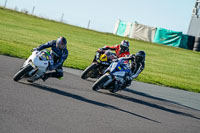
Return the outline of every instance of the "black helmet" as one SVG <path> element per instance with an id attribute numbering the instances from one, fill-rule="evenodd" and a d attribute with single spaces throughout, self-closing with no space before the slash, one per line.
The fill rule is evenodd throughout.
<path id="1" fill-rule="evenodd" d="M 67 42 L 66 38 L 64 37 L 59 37 L 56 42 L 56 47 L 60 49 L 62 49 L 66 48 Z"/>
<path id="2" fill-rule="evenodd" d="M 122 42 L 121 40 L 120 47 L 120 51 L 121 53 L 126 52 L 130 51 L 129 50 L 129 42 L 127 40 L 123 40 Z"/>
<path id="3" fill-rule="evenodd" d="M 139 51 L 135 54 L 135 58 L 136 62 L 141 62 L 145 61 L 145 57 L 146 55 L 144 51 Z"/>

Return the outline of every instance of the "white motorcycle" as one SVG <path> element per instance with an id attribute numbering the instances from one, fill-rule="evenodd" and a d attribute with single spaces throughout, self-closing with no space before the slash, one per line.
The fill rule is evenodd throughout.
<path id="1" fill-rule="evenodd" d="M 49 65 L 52 65 L 53 63 L 53 59 L 49 51 L 45 49 L 41 51 L 33 51 L 31 56 L 26 60 L 20 70 L 14 75 L 13 79 L 14 81 L 18 81 L 23 78 L 29 78 L 33 79 L 31 80 L 32 82 L 38 80 L 40 78 L 47 72 Z"/>

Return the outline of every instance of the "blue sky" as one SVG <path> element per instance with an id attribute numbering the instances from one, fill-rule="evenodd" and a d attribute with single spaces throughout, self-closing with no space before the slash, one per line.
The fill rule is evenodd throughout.
<path id="1" fill-rule="evenodd" d="M 58 22 L 61 18 L 62 14 L 64 14 L 64 21 L 70 24 L 75 25 L 86 28 L 90 19 L 90 28 L 98 31 L 107 32 L 113 32 L 115 24 L 118 19 L 122 20 L 126 22 L 132 22 L 136 21 L 139 23 L 144 24 L 150 26 L 160 27 L 165 28 L 170 30 L 181 31 L 186 34 L 187 32 L 191 17 L 193 8 L 196 0 L 7 0 L 7 4 L 6 7 L 14 9 L 16 6 L 20 12 L 23 9 L 25 9 L 32 13 L 33 5 L 35 8 L 34 15 L 51 19 L 58 20 Z M 6 0 L 0 0 L 0 6 L 4 6 Z"/>

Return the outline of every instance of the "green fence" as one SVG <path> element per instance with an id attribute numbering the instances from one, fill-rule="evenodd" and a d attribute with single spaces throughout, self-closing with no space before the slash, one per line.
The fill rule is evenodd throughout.
<path id="1" fill-rule="evenodd" d="M 120 36 L 124 36 L 125 31 L 127 26 L 127 23 L 122 21 L 120 21 L 119 24 L 117 31 L 117 33 L 116 34 Z"/>
<path id="2" fill-rule="evenodd" d="M 154 40 L 153 42 L 155 43 L 167 45 L 176 47 L 187 48 L 187 35 L 183 35 L 182 32 L 179 32 L 165 29 L 161 28 L 157 28 L 155 35 Z"/>
<path id="3" fill-rule="evenodd" d="M 186 49 L 191 49 L 189 45 L 190 45 L 190 40 L 189 36 L 184 34 L 181 32 L 180 32 L 169 30 L 162 28 L 156 28 L 155 27 L 156 31 L 154 31 L 155 36 L 152 36 L 152 41 L 155 43 L 162 44 L 170 46 L 183 48 Z M 151 32 L 144 31 L 147 29 L 139 27 L 140 32 L 144 34 L 139 34 L 139 37 L 137 37 L 138 35 L 138 30 L 134 24 L 135 28 L 133 28 L 130 26 L 127 25 L 129 24 L 123 21 L 119 20 L 119 22 L 116 34 L 120 36 L 127 36 L 125 35 L 128 27 L 129 29 L 130 27 L 129 31 L 134 34 L 128 37 L 132 38 L 144 40 L 145 39 L 147 35 L 149 37 Z M 140 23 L 139 25 L 141 25 Z"/>

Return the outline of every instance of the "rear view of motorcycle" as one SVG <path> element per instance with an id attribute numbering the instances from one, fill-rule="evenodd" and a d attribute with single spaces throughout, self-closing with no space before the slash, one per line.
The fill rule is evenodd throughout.
<path id="1" fill-rule="evenodd" d="M 128 68 L 128 64 L 124 64 L 124 61 L 121 59 L 117 60 L 119 61 L 114 62 L 111 64 L 110 65 L 105 72 L 106 73 L 93 84 L 92 89 L 96 91 L 100 89 L 106 89 L 110 91 L 111 92 L 115 93 L 117 89 L 118 90 L 122 90 L 126 88 L 126 87 L 130 85 L 131 84 L 126 81 L 128 81 L 127 78 L 129 77 L 128 74 L 131 70 Z"/>
<path id="2" fill-rule="evenodd" d="M 23 78 L 30 78 L 33 80 L 31 80 L 32 82 L 37 80 L 43 76 L 47 70 L 47 69 L 49 66 L 49 64 L 53 64 L 53 61 L 52 56 L 51 56 L 49 51 L 45 49 L 41 51 L 33 51 L 31 56 L 25 61 L 23 65 L 17 73 L 13 76 L 13 80 L 16 81 L 18 81 Z"/>
<path id="3" fill-rule="evenodd" d="M 116 58 L 116 57 L 115 53 L 113 53 L 108 50 L 106 51 L 97 51 L 93 61 L 91 65 L 86 68 L 82 73 L 81 76 L 82 79 L 86 79 L 90 77 L 91 78 L 98 78 L 103 75 L 104 71 L 108 68 L 114 58 Z"/>

